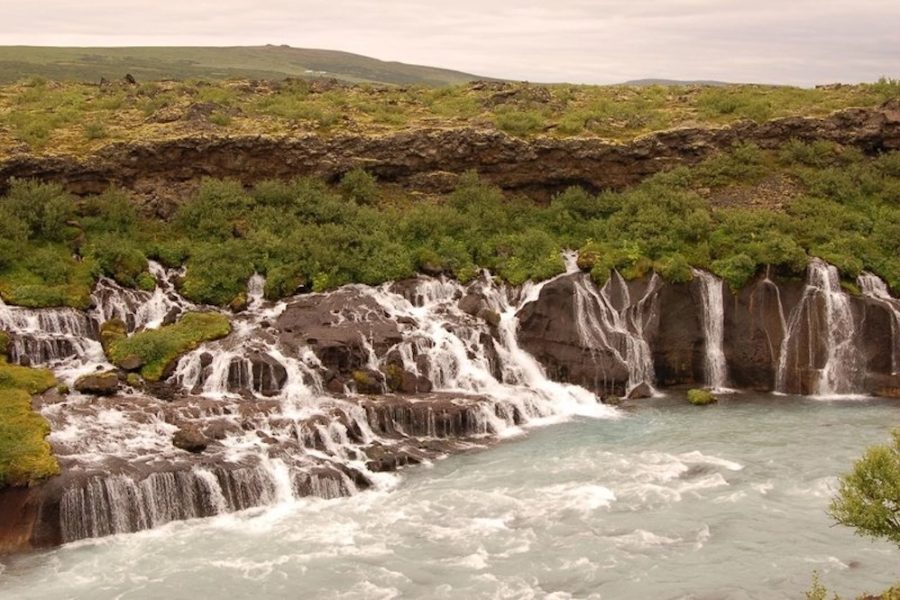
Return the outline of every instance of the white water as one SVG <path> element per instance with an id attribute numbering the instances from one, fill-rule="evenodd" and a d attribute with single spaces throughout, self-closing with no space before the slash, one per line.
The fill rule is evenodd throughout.
<path id="1" fill-rule="evenodd" d="M 725 391 L 727 384 L 727 366 L 723 348 L 724 342 L 724 297 L 723 292 L 724 282 L 709 272 L 694 269 L 693 273 L 694 277 L 699 280 L 702 300 L 702 317 L 705 341 L 705 369 L 706 385 L 714 391 Z"/>
<path id="2" fill-rule="evenodd" d="M 816 570 L 828 588 L 844 597 L 884 590 L 900 578 L 900 556 L 896 547 L 856 536 L 851 529 L 833 526 L 825 513 L 838 473 L 846 470 L 867 444 L 888 439 L 890 424 L 896 422 L 899 408 L 887 402 L 822 402 L 747 393 L 704 409 L 700 428 L 697 411 L 681 397 L 647 402 L 626 418 L 610 421 L 585 419 L 537 430 L 487 451 L 463 454 L 409 473 L 395 490 L 335 500 L 286 501 L 266 509 L 166 525 L 151 531 L 84 541 L 53 550 L 6 559 L 0 566 L 0 596 L 19 600 L 205 598 L 223 593 L 236 600 L 263 598 L 437 598 L 454 599 L 529 598 L 613 598 L 619 600 L 655 598 L 718 598 L 724 600 L 762 600 L 803 597 Z"/>
<path id="3" fill-rule="evenodd" d="M 859 357 L 854 341 L 855 327 L 847 294 L 841 289 L 839 273 L 836 268 L 814 257 L 809 264 L 807 274 L 807 283 L 800 301 L 791 313 L 782 345 L 776 381 L 776 390 L 786 392 L 791 370 L 808 369 L 815 373 L 811 394 L 824 397 L 852 394 L 856 391 Z M 805 351 L 808 356 L 807 364 L 800 364 L 798 359 L 791 361 L 790 356 L 800 354 L 796 345 L 805 341 L 807 345 Z M 812 334 L 801 340 L 803 329 Z M 818 351 L 820 342 L 824 348 L 824 356 Z"/>
<path id="4" fill-rule="evenodd" d="M 857 280 L 860 290 L 864 295 L 877 300 L 883 304 L 891 312 L 891 338 L 894 342 L 891 351 L 892 374 L 900 374 L 900 301 L 892 297 L 885 282 L 875 275 L 865 272 L 860 274 Z"/>

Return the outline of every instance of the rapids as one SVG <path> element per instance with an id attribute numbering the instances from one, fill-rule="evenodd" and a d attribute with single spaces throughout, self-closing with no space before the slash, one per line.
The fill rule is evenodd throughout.
<path id="1" fill-rule="evenodd" d="M 825 512 L 838 473 L 846 470 L 867 444 L 885 440 L 899 408 L 886 401 L 819 401 L 801 398 L 741 393 L 725 396 L 718 406 L 698 410 L 676 395 L 643 402 L 619 420 L 586 419 L 537 429 L 489 450 L 458 455 L 408 473 L 395 488 L 334 500 L 286 499 L 267 508 L 167 525 L 150 531 L 77 542 L 57 549 L 5 559 L 0 576 L 0 597 L 24 600 L 211 597 L 226 590 L 228 598 L 614 598 L 618 599 L 677 598 L 768 599 L 802 597 L 816 569 L 829 589 L 850 597 L 865 590 L 880 591 L 900 579 L 900 553 L 890 545 L 856 537 L 850 529 L 832 526 Z"/>

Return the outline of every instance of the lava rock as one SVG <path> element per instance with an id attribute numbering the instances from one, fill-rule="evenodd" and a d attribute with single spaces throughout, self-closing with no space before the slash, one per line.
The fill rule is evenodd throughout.
<path id="1" fill-rule="evenodd" d="M 173 445 L 178 448 L 193 453 L 201 453 L 208 447 L 209 443 L 206 437 L 196 428 L 191 426 L 177 430 L 173 436 L 172 441 Z"/>
<path id="2" fill-rule="evenodd" d="M 112 395 L 117 392 L 119 385 L 119 379 L 116 371 L 105 371 L 107 372 L 97 373 L 81 376 L 75 383 L 75 388 L 78 392 L 91 395 L 106 396 Z"/>

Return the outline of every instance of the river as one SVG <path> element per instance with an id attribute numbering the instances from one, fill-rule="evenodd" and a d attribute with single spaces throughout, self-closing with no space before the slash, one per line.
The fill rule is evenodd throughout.
<path id="1" fill-rule="evenodd" d="M 380 490 L 334 500 L 307 499 L 242 513 L 171 524 L 154 530 L 78 542 L 57 549 L 7 559 L 0 568 L 0 598 L 13 599 L 284 598 L 464 598 L 763 599 L 803 597 L 816 570 L 830 589 L 851 597 L 864 591 L 881 591 L 900 580 L 900 552 L 889 544 L 857 537 L 851 529 L 833 525 L 825 512 L 839 473 L 848 470 L 867 445 L 886 442 L 900 412 L 897 401 L 825 400 L 743 393 L 724 396 L 716 407 L 691 407 L 675 391 L 667 397 L 640 402 L 616 419 L 576 419 L 536 429 L 493 446 L 406 470 Z"/>

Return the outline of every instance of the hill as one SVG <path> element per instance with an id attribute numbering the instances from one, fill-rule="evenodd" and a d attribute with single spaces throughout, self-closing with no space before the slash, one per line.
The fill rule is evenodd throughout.
<path id="1" fill-rule="evenodd" d="M 445 69 L 380 60 L 347 52 L 268 45 L 252 47 L 125 47 L 117 48 L 0 46 L 0 83 L 9 83 L 28 77 L 37 76 L 58 80 L 95 82 L 103 78 L 115 80 L 129 73 L 140 81 L 199 78 L 215 80 L 237 78 L 251 79 L 318 78 L 332 78 L 355 83 L 371 83 L 438 86 L 457 84 L 479 79 L 476 75 Z"/>

